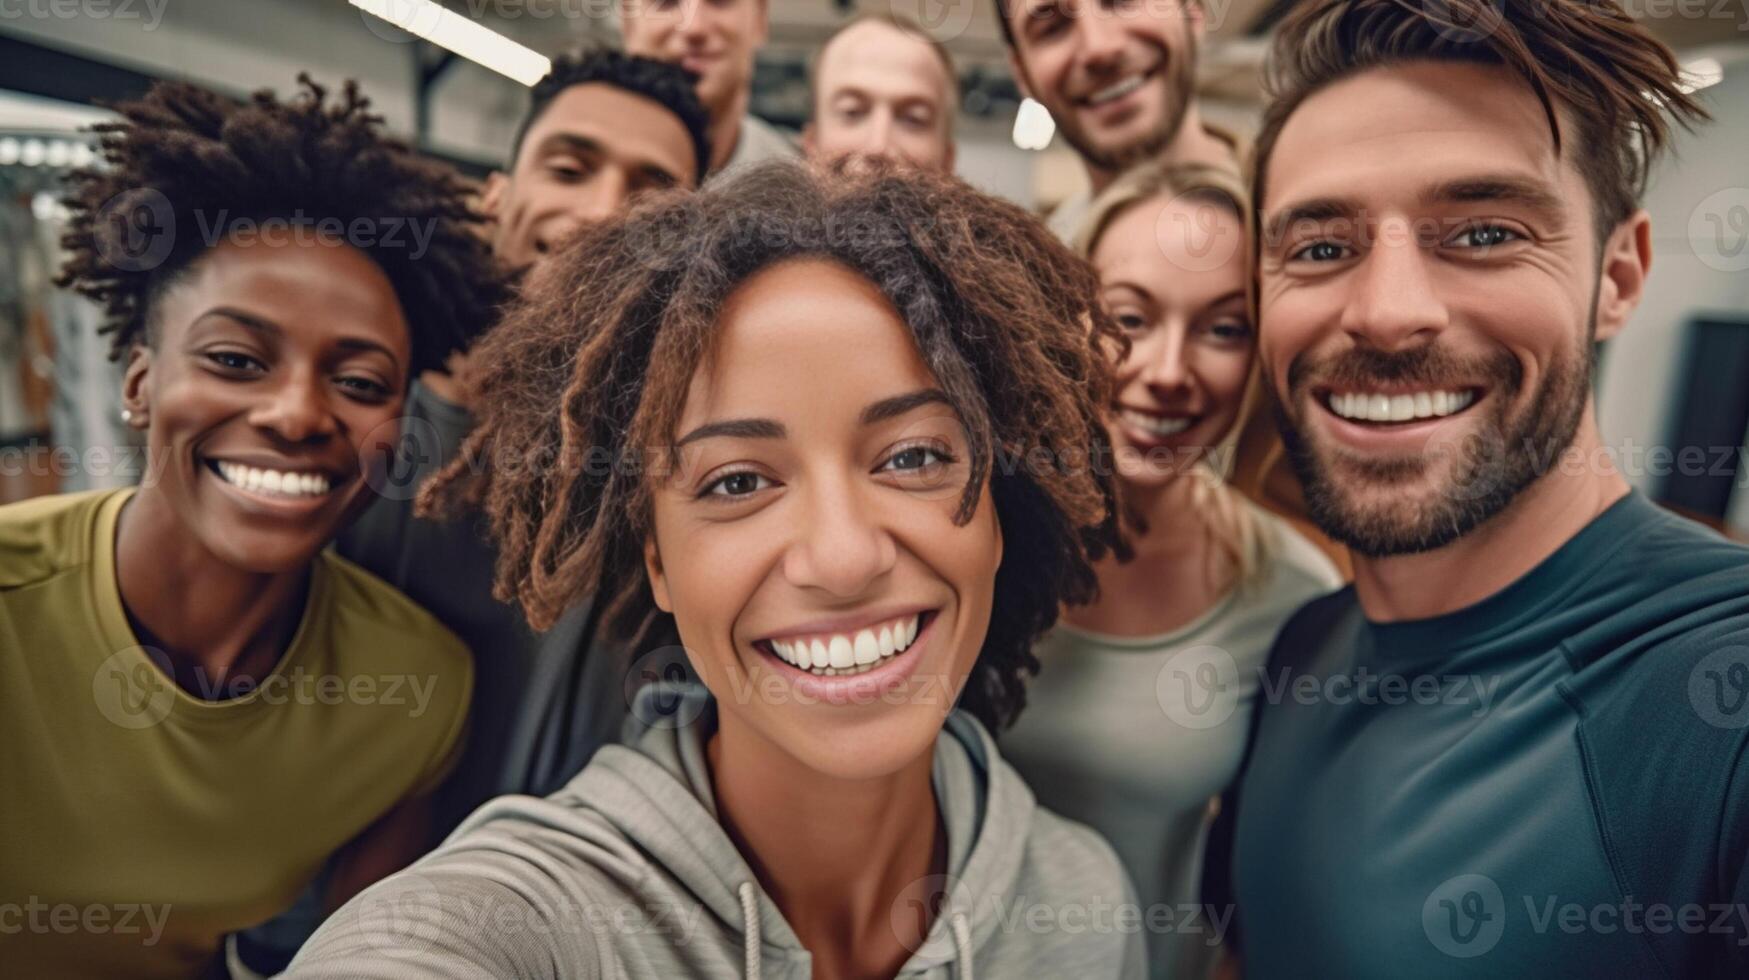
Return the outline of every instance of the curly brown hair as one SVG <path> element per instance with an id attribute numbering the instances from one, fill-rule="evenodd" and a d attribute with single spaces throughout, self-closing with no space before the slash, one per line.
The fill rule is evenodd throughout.
<path id="1" fill-rule="evenodd" d="M 481 231 L 484 220 L 469 203 L 473 188 L 459 173 L 387 136 L 354 81 L 347 81 L 335 102 L 306 74 L 299 76 L 301 94 L 283 103 L 265 89 L 244 104 L 186 82 L 158 83 L 140 100 L 113 105 L 123 121 L 96 125 L 103 164 L 72 173 L 66 202 L 71 215 L 62 243 L 69 255 L 56 284 L 76 289 L 105 308 L 102 332 L 112 334 L 112 359 L 123 355 L 138 341 L 150 342 L 154 302 L 201 254 L 240 227 L 270 220 L 343 231 L 346 241 L 370 255 L 391 282 L 409 326 L 413 360 L 411 375 L 436 366 L 491 322 L 505 285 Z"/>
<path id="2" fill-rule="evenodd" d="M 719 311 L 734 289 L 761 269 L 797 256 L 833 259 L 870 280 L 892 304 L 966 427 L 973 457 L 955 520 L 969 521 L 987 478 L 1005 540 L 989 631 L 960 703 L 993 730 L 1006 726 L 1024 704 L 1024 679 L 1038 668 L 1031 646 L 1055 622 L 1061 604 L 1090 601 L 1097 587 L 1092 565 L 1116 543 L 1114 491 L 1102 413 L 1111 393 L 1107 351 L 1124 346 L 1121 334 L 1099 305 L 1096 276 L 1029 214 L 950 177 L 893 171 L 872 164 L 855 174 L 818 172 L 778 162 L 748 170 L 703 192 L 656 197 L 622 217 L 587 229 L 534 274 L 502 323 L 482 338 L 468 379 L 479 422 L 458 458 L 426 484 L 419 502 L 423 513 L 453 513 L 465 506 L 482 506 L 500 545 L 495 592 L 502 601 L 520 601 L 532 626 L 546 629 L 566 607 L 596 593 L 608 636 L 630 638 L 660 624 L 642 558 L 651 525 L 651 485 L 676 464 L 674 434 L 691 376 L 711 347 Z"/>

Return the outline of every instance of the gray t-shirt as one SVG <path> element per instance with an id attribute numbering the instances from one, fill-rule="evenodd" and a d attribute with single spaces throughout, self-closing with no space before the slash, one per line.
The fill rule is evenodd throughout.
<path id="1" fill-rule="evenodd" d="M 728 160 L 721 169 L 711 175 L 711 179 L 717 179 L 724 175 L 747 166 L 774 159 L 798 159 L 801 151 L 782 132 L 755 116 L 749 114 L 743 116 L 736 146 Z"/>
<path id="2" fill-rule="evenodd" d="M 1287 524 L 1247 503 L 1274 545 L 1267 564 L 1251 582 L 1233 591 L 1197 620 L 1164 636 L 1122 637 L 1097 634 L 1063 624 L 1046 635 L 1035 650 L 1043 669 L 1030 686 L 1025 711 L 1001 740 L 1002 752 L 1031 785 L 1041 804 L 1071 819 L 1089 824 L 1110 841 L 1134 882 L 1143 910 L 1151 977 L 1197 980 L 1208 975 L 1219 941 L 1230 922 L 1230 909 L 1203 910 L 1200 891 L 1204 847 L 1212 818 L 1211 803 L 1235 778 L 1242 758 L 1260 675 L 1279 627 L 1303 604 L 1342 585 L 1340 575 L 1325 555 Z"/>

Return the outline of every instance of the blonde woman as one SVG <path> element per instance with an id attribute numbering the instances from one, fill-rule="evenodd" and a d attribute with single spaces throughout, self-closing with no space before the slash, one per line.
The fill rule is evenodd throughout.
<path id="1" fill-rule="evenodd" d="M 1091 605 L 1070 608 L 1034 649 L 1043 667 L 1029 690 L 1027 711 L 1003 740 L 1003 750 L 1046 806 L 1099 830 L 1113 844 L 1135 883 L 1141 901 L 1152 977 L 1207 977 L 1230 918 L 1226 909 L 1202 907 L 1202 859 L 1214 800 L 1236 777 L 1271 643 L 1284 620 L 1308 600 L 1337 587 L 1342 579 L 1328 558 L 1306 538 L 1229 487 L 1222 475 L 1257 392 L 1256 339 L 1247 303 L 1246 196 L 1236 177 L 1218 169 L 1182 166 L 1141 168 L 1118 180 L 1097 200 L 1073 246 L 1096 268 L 1106 309 L 1129 337 L 1131 348 L 1119 363 L 1107 421 L 1134 560 L 1105 559 L 1096 566 L 1100 595 Z"/>

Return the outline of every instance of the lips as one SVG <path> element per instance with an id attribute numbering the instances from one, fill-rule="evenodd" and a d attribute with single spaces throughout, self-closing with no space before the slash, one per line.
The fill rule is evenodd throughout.
<path id="1" fill-rule="evenodd" d="M 283 464 L 266 466 L 263 460 L 247 461 L 208 457 L 201 460 L 203 467 L 236 496 L 258 507 L 265 506 L 271 511 L 303 512 L 327 504 L 350 479 L 328 469 Z"/>
<path id="2" fill-rule="evenodd" d="M 758 640 L 753 644 L 775 671 L 786 677 L 799 695 L 819 703 L 840 706 L 873 704 L 904 686 L 918 668 L 922 649 L 930 642 L 939 610 L 888 617 L 849 629 L 792 633 Z M 814 668 L 814 653 L 822 651 L 826 654 L 826 666 Z M 847 645 L 852 665 L 846 669 L 830 665 L 844 660 Z M 808 667 L 799 666 L 804 648 L 808 659 Z M 789 655 L 779 654 L 776 644 L 782 642 Z M 871 653 L 876 657 L 872 662 L 856 663 L 859 658 L 866 659 Z M 884 653 L 886 641 L 892 642 L 893 653 Z M 820 651 L 815 650 L 816 639 L 820 642 Z"/>
<path id="3" fill-rule="evenodd" d="M 1443 418 L 1463 412 L 1477 401 L 1482 393 L 1474 387 L 1454 387 L 1388 391 L 1327 391 L 1319 394 L 1319 401 L 1331 412 L 1346 421 L 1369 425 L 1406 423 Z"/>
<path id="4" fill-rule="evenodd" d="M 1157 66 L 1144 71 L 1127 74 L 1097 90 L 1074 100 L 1076 104 L 1085 108 L 1100 108 L 1114 103 L 1139 90 L 1150 80 L 1158 74 L 1161 66 Z"/>

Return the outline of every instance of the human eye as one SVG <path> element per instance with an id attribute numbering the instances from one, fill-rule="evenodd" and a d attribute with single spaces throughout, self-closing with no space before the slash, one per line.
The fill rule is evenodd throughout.
<path id="1" fill-rule="evenodd" d="M 888 471 L 917 472 L 950 465 L 955 460 L 947 451 L 939 447 L 927 444 L 904 447 L 890 455 L 883 463 L 881 469 Z"/>
<path id="2" fill-rule="evenodd" d="M 706 484 L 697 495 L 700 499 L 713 498 L 729 500 L 743 499 L 774 484 L 766 477 L 752 470 L 741 470 L 720 475 Z"/>
<path id="3" fill-rule="evenodd" d="M 1464 227 L 1448 240 L 1448 245 L 1456 248 L 1474 250 L 1481 252 L 1519 240 L 1525 237 L 1515 230 L 1498 223 L 1480 222 Z"/>
<path id="4" fill-rule="evenodd" d="M 220 349 L 207 352 L 203 355 L 208 361 L 221 369 L 223 373 L 236 375 L 265 373 L 266 366 L 256 357 L 236 351 Z"/>
<path id="5" fill-rule="evenodd" d="M 1252 335 L 1251 327 L 1246 321 L 1235 319 L 1223 319 L 1211 323 L 1207 328 L 1208 334 L 1215 339 L 1224 343 L 1233 344 L 1241 344 L 1249 341 Z"/>
<path id="6" fill-rule="evenodd" d="M 1290 261 L 1300 261 L 1318 263 L 1327 263 L 1339 261 L 1350 256 L 1353 252 L 1348 246 L 1329 240 L 1322 240 L 1309 243 L 1298 248 L 1289 255 Z"/>

